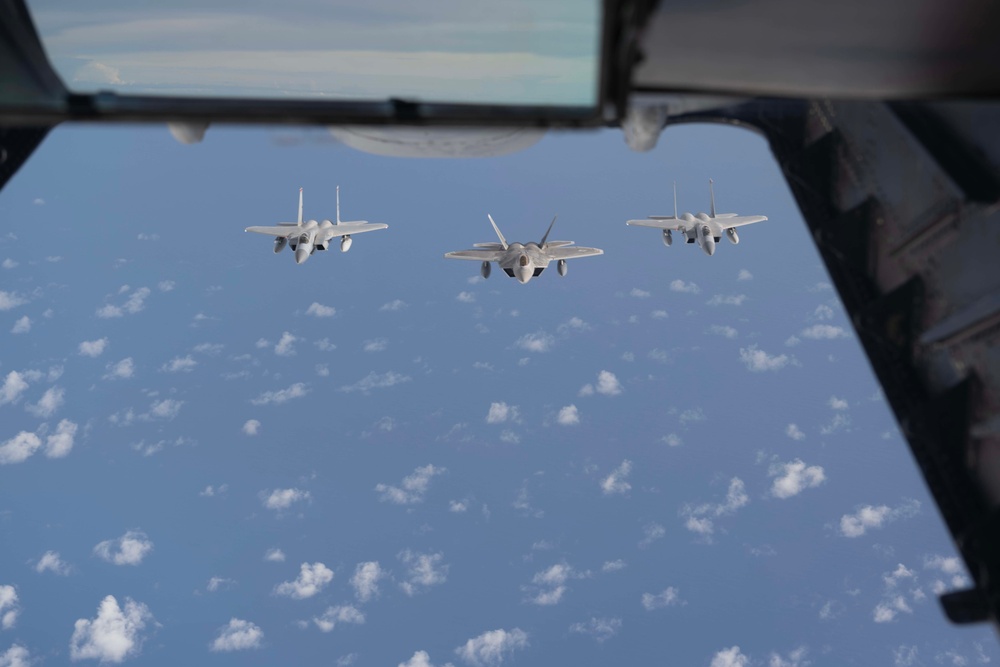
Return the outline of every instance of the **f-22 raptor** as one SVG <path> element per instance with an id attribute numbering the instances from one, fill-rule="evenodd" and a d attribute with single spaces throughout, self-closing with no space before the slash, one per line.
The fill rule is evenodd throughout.
<path id="1" fill-rule="evenodd" d="M 496 262 L 506 274 L 524 284 L 532 278 L 541 274 L 551 261 L 556 261 L 558 273 L 564 277 L 567 272 L 566 260 L 575 258 L 599 255 L 604 254 L 602 249 L 572 246 L 572 241 L 547 241 L 556 218 L 554 217 L 540 243 L 508 243 L 492 218 L 488 213 L 488 218 L 501 242 L 474 244 L 474 249 L 446 253 L 445 258 L 480 261 L 482 278 L 488 278 L 491 272 L 491 262 Z"/>

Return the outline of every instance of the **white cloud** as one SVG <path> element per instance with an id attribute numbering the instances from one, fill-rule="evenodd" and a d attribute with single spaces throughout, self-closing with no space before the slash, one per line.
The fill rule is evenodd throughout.
<path id="1" fill-rule="evenodd" d="M 515 345 L 520 348 L 530 352 L 541 353 L 550 351 L 555 343 L 555 338 L 551 335 L 542 331 L 524 335 L 516 341 Z"/>
<path id="2" fill-rule="evenodd" d="M 78 429 L 77 424 L 63 418 L 58 424 L 54 433 L 48 434 L 46 438 L 45 451 L 45 456 L 49 458 L 62 458 L 68 455 L 72 449 L 74 445 L 75 436 Z"/>
<path id="3" fill-rule="evenodd" d="M 637 545 L 641 548 L 646 548 L 654 542 L 664 537 L 666 533 L 665 527 L 660 524 L 654 522 L 646 525 L 643 529 L 644 537 Z"/>
<path id="4" fill-rule="evenodd" d="M 598 379 L 595 386 L 588 384 L 581 388 L 579 395 L 584 396 L 592 395 L 595 391 L 603 395 L 612 396 L 622 393 L 622 387 L 615 374 L 609 371 L 603 370 L 598 373 Z"/>
<path id="5" fill-rule="evenodd" d="M 738 336 L 738 331 L 733 327 L 726 325 L 711 325 L 707 330 L 708 333 L 725 337 L 726 338 L 733 339 Z"/>
<path id="6" fill-rule="evenodd" d="M 853 515 L 843 515 L 840 520 L 839 529 L 842 536 L 853 538 L 863 536 L 868 530 L 880 528 L 887 523 L 894 521 L 899 518 L 908 518 L 916 515 L 919 511 L 920 505 L 919 501 L 910 499 L 904 502 L 895 508 L 891 508 L 885 505 L 875 506 L 868 505 L 860 508 Z"/>
<path id="7" fill-rule="evenodd" d="M 686 426 L 691 423 L 706 421 L 707 419 L 706 415 L 701 407 L 687 408 L 678 415 L 678 420 L 682 426 Z"/>
<path id="8" fill-rule="evenodd" d="M 300 340 L 289 332 L 285 331 L 278 342 L 274 347 L 274 352 L 279 356 L 292 356 L 296 354 L 294 347 L 295 342 Z"/>
<path id="9" fill-rule="evenodd" d="M 668 315 L 667 311 L 663 310 L 655 310 L 650 312 L 650 317 L 654 319 L 667 319 Z"/>
<path id="10" fill-rule="evenodd" d="M 791 358 L 784 354 L 771 356 L 762 350 L 758 349 L 756 345 L 751 345 L 749 348 L 740 348 L 740 358 L 749 370 L 756 372 L 771 371 L 776 371 L 781 369 L 791 363 Z"/>
<path id="11" fill-rule="evenodd" d="M 0 290 L 0 312 L 9 310 L 28 302 L 27 300 L 17 295 L 16 293 Z"/>
<path id="12" fill-rule="evenodd" d="M 286 557 L 283 551 L 279 548 L 270 548 L 265 552 L 264 559 L 265 561 L 274 562 L 285 562 Z"/>
<path id="13" fill-rule="evenodd" d="M 509 631 L 502 629 L 489 631 L 469 640 L 462 646 L 455 649 L 456 654 L 473 667 L 495 667 L 503 663 L 504 659 L 516 650 L 525 649 L 528 645 L 528 635 L 518 627 Z"/>
<path id="14" fill-rule="evenodd" d="M 121 308 L 112 304 L 107 304 L 96 310 L 96 315 L 100 318 L 109 319 L 122 317 L 124 313 Z"/>
<path id="15" fill-rule="evenodd" d="M 460 501 L 451 500 L 449 503 L 449 511 L 455 513 L 465 513 L 468 509 L 468 502 L 464 500 Z"/>
<path id="16" fill-rule="evenodd" d="M 899 613 L 912 613 L 912 609 L 903 596 L 897 595 L 878 604 L 873 611 L 873 620 L 877 623 L 887 623 L 895 620 Z"/>
<path id="17" fill-rule="evenodd" d="M 43 573 L 49 571 L 62 576 L 68 575 L 72 569 L 70 565 L 62 560 L 58 552 L 49 550 L 45 552 L 36 564 L 34 569 L 38 573 Z"/>
<path id="18" fill-rule="evenodd" d="M 742 305 L 747 298 L 746 294 L 732 295 L 723 295 L 717 294 L 712 297 L 706 304 L 712 306 L 729 305 L 738 306 Z"/>
<path id="19" fill-rule="evenodd" d="M 557 423 L 564 426 L 576 425 L 580 422 L 578 409 L 575 405 L 571 404 L 560 409 L 557 418 Z"/>
<path id="20" fill-rule="evenodd" d="M 619 618 L 601 618 L 593 617 L 585 623 L 576 623 L 570 626 L 569 631 L 575 633 L 592 635 L 600 644 L 616 635 L 622 627 L 622 620 Z"/>
<path id="21" fill-rule="evenodd" d="M 814 310 L 813 317 L 818 320 L 828 320 L 833 318 L 835 314 L 833 309 L 829 306 L 825 304 L 821 304 Z"/>
<path id="22" fill-rule="evenodd" d="M 457 300 L 463 303 L 474 303 L 476 300 L 475 294 L 471 292 L 466 291 L 462 291 L 456 296 L 456 300 Z"/>
<path id="23" fill-rule="evenodd" d="M 375 338 L 377 339 L 366 340 L 363 344 L 363 350 L 368 353 L 384 351 L 388 345 L 388 340 L 384 338 Z"/>
<path id="24" fill-rule="evenodd" d="M 894 663 L 894 667 L 911 667 L 917 664 L 918 654 L 918 648 L 915 644 L 911 646 L 901 645 L 893 651 Z"/>
<path id="25" fill-rule="evenodd" d="M 613 561 L 605 561 L 602 566 L 602 572 L 612 572 L 619 571 L 623 569 L 627 566 L 624 560 L 620 559 L 617 559 Z"/>
<path id="26" fill-rule="evenodd" d="M 745 655 L 741 653 L 739 646 L 734 646 L 727 649 L 723 649 L 714 655 L 709 667 L 749 667 L 750 663 L 750 659 Z"/>
<path id="27" fill-rule="evenodd" d="M 352 605 L 340 605 L 338 606 L 331 606 L 326 609 L 321 616 L 312 618 L 314 623 L 322 632 L 327 633 L 332 631 L 338 623 L 342 623 L 362 624 L 366 621 L 363 613 Z"/>
<path id="28" fill-rule="evenodd" d="M 559 325 L 556 329 L 561 333 L 566 333 L 570 331 L 587 331 L 591 329 L 590 325 L 579 317 L 574 316 L 565 322 Z"/>
<path id="29" fill-rule="evenodd" d="M 829 407 L 835 410 L 845 410 L 849 409 L 849 403 L 844 399 L 839 398 L 835 396 L 831 396 L 828 403 Z"/>
<path id="30" fill-rule="evenodd" d="M 730 481 L 728 488 L 725 502 L 715 504 L 707 503 L 696 506 L 686 505 L 682 508 L 680 514 L 686 518 L 685 527 L 689 530 L 699 534 L 708 539 L 714 532 L 715 527 L 713 518 L 725 516 L 735 513 L 735 511 L 749 503 L 749 497 L 746 492 L 745 485 L 739 477 L 733 477 Z"/>
<path id="31" fill-rule="evenodd" d="M 849 333 L 844 328 L 827 324 L 816 324 L 800 332 L 803 337 L 816 340 L 829 340 L 849 337 Z"/>
<path id="32" fill-rule="evenodd" d="M 701 292 L 701 290 L 694 282 L 687 283 L 680 279 L 676 279 L 670 283 L 670 289 L 675 292 L 697 294 Z"/>
<path id="33" fill-rule="evenodd" d="M 883 580 L 887 588 L 895 588 L 899 582 L 905 579 L 915 579 L 915 572 L 911 570 L 901 563 L 899 563 L 896 569 L 890 573 L 883 575 Z"/>
<path id="34" fill-rule="evenodd" d="M 40 438 L 35 434 L 30 432 L 22 431 L 12 438 L 0 445 L 0 465 L 20 463 L 24 461 L 35 453 L 42 444 Z"/>
<path id="35" fill-rule="evenodd" d="M 126 597 L 124 611 L 114 596 L 108 595 L 101 601 L 95 619 L 76 619 L 73 634 L 70 641 L 70 656 L 72 660 L 96 659 L 103 663 L 107 662 L 120 663 L 127 658 L 136 656 L 140 653 L 143 640 L 142 633 L 147 623 L 153 621 L 153 617 L 146 605 Z"/>
<path id="36" fill-rule="evenodd" d="M 175 288 L 176 284 L 174 281 L 169 280 L 165 280 L 158 283 L 158 289 L 162 292 L 170 292 Z"/>
<path id="37" fill-rule="evenodd" d="M 384 502 L 391 502 L 395 504 L 414 504 L 422 502 L 429 486 L 430 481 L 433 477 L 444 473 L 447 469 L 429 464 L 425 466 L 416 468 L 413 473 L 403 479 L 399 488 L 380 483 L 374 488 L 380 494 L 380 500 Z"/>
<path id="38" fill-rule="evenodd" d="M 94 554 L 106 561 L 120 566 L 125 565 L 137 566 L 153 549 L 153 544 L 143 532 L 130 530 L 120 537 L 112 540 L 106 540 L 99 543 L 93 549 Z"/>
<path id="39" fill-rule="evenodd" d="M 261 422 L 255 419 L 251 419 L 246 421 L 242 427 L 242 432 L 249 436 L 254 436 L 258 434 L 261 426 Z"/>
<path id="40" fill-rule="evenodd" d="M 385 312 L 391 312 L 398 311 L 407 307 L 407 304 L 403 301 L 399 299 L 395 299 L 382 305 L 379 310 Z"/>
<path id="41" fill-rule="evenodd" d="M 502 423 L 507 421 L 520 422 L 520 416 L 518 406 L 510 406 L 504 402 L 492 402 L 486 420 L 488 424 Z"/>
<path id="42" fill-rule="evenodd" d="M 26 409 L 32 414 L 41 418 L 48 418 L 55 414 L 64 404 L 64 398 L 65 390 L 60 387 L 53 386 L 46 391 L 36 404 L 26 405 Z"/>
<path id="43" fill-rule="evenodd" d="M 824 469 L 820 466 L 807 466 L 801 459 L 796 459 L 790 462 L 772 466 L 768 475 L 775 477 L 770 492 L 772 496 L 781 499 L 786 499 L 797 495 L 807 488 L 817 487 L 825 481 Z"/>
<path id="44" fill-rule="evenodd" d="M 79 354 L 84 356 L 93 357 L 100 356 L 106 348 L 109 342 L 109 338 L 106 337 L 91 341 L 84 341 L 79 344 Z"/>
<path id="45" fill-rule="evenodd" d="M 128 379 L 134 376 L 135 369 L 132 357 L 127 357 L 116 363 L 108 364 L 107 369 L 108 372 L 104 375 L 104 379 Z"/>
<path id="46" fill-rule="evenodd" d="M 637 298 L 647 298 L 650 296 L 650 292 L 637 288 L 633 288 L 630 292 L 630 296 Z"/>
<path id="47" fill-rule="evenodd" d="M 151 418 L 162 419 L 172 419 L 177 416 L 184 402 L 174 399 L 164 399 L 159 401 L 154 401 L 151 405 L 149 415 Z"/>
<path id="48" fill-rule="evenodd" d="M 214 652 L 229 652 L 239 650 L 256 649 L 261 647 L 264 635 L 260 627 L 251 622 L 233 617 L 227 625 L 221 628 L 219 634 L 208 647 Z"/>
<path id="49" fill-rule="evenodd" d="M 299 576 L 293 581 L 280 583 L 273 589 L 276 595 L 286 596 L 295 599 L 304 599 L 314 596 L 333 580 L 334 573 L 321 562 L 311 563 L 301 563 Z"/>
<path id="50" fill-rule="evenodd" d="M 222 484 L 217 487 L 208 484 L 199 494 L 199 496 L 206 497 L 212 497 L 225 494 L 228 490 L 228 484 Z"/>
<path id="51" fill-rule="evenodd" d="M 27 648 L 15 643 L 6 651 L 0 655 L 0 667 L 30 667 L 34 661 L 30 658 L 30 654 Z"/>
<path id="52" fill-rule="evenodd" d="M 389 388 L 399 384 L 405 383 L 410 381 L 411 377 L 391 371 L 380 375 L 373 372 L 358 382 L 352 385 L 341 386 L 339 391 L 348 392 L 360 391 L 366 394 L 374 389 Z"/>
<path id="53" fill-rule="evenodd" d="M 5 378 L 3 385 L 0 388 L 0 406 L 10 403 L 16 403 L 22 394 L 29 386 L 23 375 L 16 371 L 10 371 Z"/>
<path id="54" fill-rule="evenodd" d="M 661 438 L 661 441 L 669 446 L 673 447 L 680 446 L 682 442 L 681 438 L 675 433 L 671 433 L 666 435 Z"/>
<path id="55" fill-rule="evenodd" d="M 604 495 L 621 494 L 627 493 L 632 488 L 627 480 L 632 468 L 632 464 L 630 460 L 626 459 L 605 478 L 600 483 L 601 488 Z"/>
<path id="56" fill-rule="evenodd" d="M 525 588 L 534 594 L 528 601 L 540 606 L 551 606 L 559 603 L 567 590 L 566 582 L 571 578 L 581 578 L 589 576 L 589 573 L 579 573 L 566 563 L 559 563 L 537 573 L 532 578 L 532 585 Z"/>
<path id="57" fill-rule="evenodd" d="M 196 367 L 198 363 L 194 358 L 189 355 L 182 357 L 176 357 L 161 367 L 161 371 L 174 373 L 177 372 L 190 372 Z"/>
<path id="58" fill-rule="evenodd" d="M 228 588 L 236 584 L 235 580 L 221 577 L 211 577 L 207 583 L 206 588 L 208 592 L 215 592 L 221 589 Z"/>
<path id="59" fill-rule="evenodd" d="M 336 309 L 333 307 L 322 305 L 317 302 L 313 302 L 308 308 L 306 312 L 307 315 L 324 318 L 329 317 L 333 317 L 336 313 Z"/>
<path id="60" fill-rule="evenodd" d="M 366 602 L 380 594 L 378 583 L 385 575 L 380 565 L 377 561 L 371 561 L 369 562 L 363 562 L 358 564 L 350 581 L 351 586 L 354 588 L 357 599 L 362 602 Z"/>
<path id="61" fill-rule="evenodd" d="M 16 268 L 20 263 L 10 258 L 6 258 L 0 265 L 4 269 L 11 269 Z"/>
<path id="62" fill-rule="evenodd" d="M 736 280 L 741 281 L 748 281 L 753 279 L 753 274 L 749 271 L 745 269 L 741 269 Z"/>
<path id="63" fill-rule="evenodd" d="M 449 569 L 449 565 L 443 562 L 443 553 L 424 554 L 413 552 L 408 549 L 398 553 L 397 558 L 407 567 L 406 580 L 399 584 L 402 589 L 409 597 L 421 593 L 433 586 L 442 584 L 446 582 Z"/>
<path id="64" fill-rule="evenodd" d="M 112 304 L 107 304 L 100 308 L 96 312 L 97 316 L 101 318 L 116 318 L 121 317 L 125 314 L 135 314 L 142 311 L 145 306 L 145 301 L 151 292 L 149 288 L 145 287 L 134 289 L 126 300 L 120 307 Z M 125 284 L 118 293 L 124 293 L 129 291 L 130 287 Z"/>
<path id="65" fill-rule="evenodd" d="M 0 585 L 0 629 L 9 630 L 15 626 L 20 610 L 19 599 L 15 587 L 11 585 Z"/>
<path id="66" fill-rule="evenodd" d="M 15 323 L 11 330 L 11 334 L 24 334 L 30 332 L 31 328 L 31 319 L 26 315 L 15 321 Z"/>
<path id="67" fill-rule="evenodd" d="M 685 604 L 679 595 L 679 590 L 673 587 L 669 587 L 657 594 L 643 593 L 641 600 L 642 606 L 648 611 L 659 609 L 664 607 L 681 605 Z"/>
<path id="68" fill-rule="evenodd" d="M 261 491 L 259 496 L 265 508 L 281 511 L 289 508 L 293 503 L 310 500 L 311 496 L 309 492 L 296 488 L 289 488 L 285 489 L 276 489 L 272 491 Z"/>
<path id="69" fill-rule="evenodd" d="M 286 389 L 274 391 L 268 391 L 261 393 L 257 398 L 250 400 L 253 405 L 265 405 L 270 404 L 281 405 L 293 399 L 305 396 L 309 391 L 308 386 L 300 382 L 293 384 Z"/>
<path id="70" fill-rule="evenodd" d="M 806 657 L 808 652 L 807 647 L 803 646 L 790 651 L 785 658 L 778 653 L 772 652 L 769 659 L 768 667 L 808 667 L 812 664 Z"/>
<path id="71" fill-rule="evenodd" d="M 794 423 L 790 423 L 786 428 L 785 432 L 788 437 L 794 440 L 798 441 L 803 439 L 806 437 L 803 431 Z"/>

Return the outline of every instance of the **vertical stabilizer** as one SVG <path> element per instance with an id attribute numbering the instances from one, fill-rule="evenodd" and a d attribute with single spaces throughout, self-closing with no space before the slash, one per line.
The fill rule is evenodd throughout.
<path id="1" fill-rule="evenodd" d="M 673 184 L 674 206 L 674 218 L 676 219 L 678 218 L 677 203 L 677 198 L 676 181 L 674 181 Z"/>
<path id="2" fill-rule="evenodd" d="M 339 225 L 341 222 L 340 214 L 339 191 L 339 184 L 336 188 L 336 223 Z"/>
<path id="3" fill-rule="evenodd" d="M 508 245 L 505 239 L 494 220 L 492 218 L 490 214 L 488 214 L 488 218 L 495 231 L 501 242 L 501 244 L 504 250 L 508 250 Z"/>
<path id="4" fill-rule="evenodd" d="M 300 187 L 299 194 L 298 215 L 297 222 L 298 226 L 301 226 L 303 221 L 303 188 Z"/>
<path id="5" fill-rule="evenodd" d="M 710 190 L 710 217 L 716 217 L 716 210 L 714 196 L 714 190 L 713 185 L 714 181 L 711 179 L 709 180 Z"/>
<path id="6" fill-rule="evenodd" d="M 539 245 L 544 248 L 548 236 L 552 229 L 556 220 L 557 216 L 554 216 L 545 234 L 542 238 Z"/>

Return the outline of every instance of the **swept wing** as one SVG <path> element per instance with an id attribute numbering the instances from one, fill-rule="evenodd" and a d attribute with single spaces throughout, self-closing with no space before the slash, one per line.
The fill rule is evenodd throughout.
<path id="1" fill-rule="evenodd" d="M 571 246 L 565 246 L 553 247 L 549 245 L 542 251 L 547 255 L 550 260 L 564 260 L 583 257 L 600 255 L 604 252 L 602 249 L 594 248 Z"/>
<path id="2" fill-rule="evenodd" d="M 478 249 L 470 249 L 461 251 L 449 252 L 444 255 L 445 258 L 492 262 L 498 262 L 503 258 L 505 254 L 503 250 Z"/>

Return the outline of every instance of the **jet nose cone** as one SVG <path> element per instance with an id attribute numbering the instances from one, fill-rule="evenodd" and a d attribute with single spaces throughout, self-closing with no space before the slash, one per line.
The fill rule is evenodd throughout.
<path id="1" fill-rule="evenodd" d="M 297 264 L 302 264 L 309 256 L 309 252 L 304 248 L 300 248 L 296 250 L 295 256 L 295 260 Z"/>

